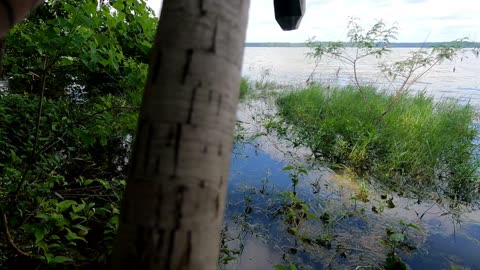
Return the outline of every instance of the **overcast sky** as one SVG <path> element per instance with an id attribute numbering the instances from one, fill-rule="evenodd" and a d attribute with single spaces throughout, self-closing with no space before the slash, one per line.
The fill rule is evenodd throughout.
<path id="1" fill-rule="evenodd" d="M 249 24 L 247 35 L 247 42 L 303 42 L 310 37 L 315 36 L 322 41 L 336 41 L 345 39 L 347 21 L 349 16 L 359 17 L 363 26 L 367 28 L 381 18 L 387 23 L 398 23 L 399 29 L 398 42 L 449 41 L 459 38 L 468 37 L 475 41 L 480 41 L 480 0 L 474 0 L 306 0 L 307 5 L 306 12 L 299 30 L 284 32 L 280 29 L 275 20 L 273 10 L 273 0 L 251 0 Z M 149 4 L 157 12 L 160 8 L 162 0 L 147 0 Z"/>

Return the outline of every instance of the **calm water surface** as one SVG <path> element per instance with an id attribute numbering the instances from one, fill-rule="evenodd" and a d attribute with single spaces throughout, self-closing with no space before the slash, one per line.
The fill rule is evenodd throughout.
<path id="1" fill-rule="evenodd" d="M 243 75 L 255 79 L 261 78 L 268 69 L 269 78 L 278 82 L 292 84 L 301 84 L 305 82 L 315 67 L 314 61 L 305 56 L 309 52 L 309 48 L 276 48 L 246 47 L 244 56 Z M 461 98 L 465 100 L 471 100 L 472 104 L 480 105 L 480 58 L 476 58 L 473 54 L 467 54 L 466 57 L 452 61 L 447 61 L 436 67 L 425 77 L 418 82 L 413 89 L 424 90 L 437 97 L 448 97 Z M 379 70 L 378 65 L 383 62 L 389 63 L 405 59 L 412 50 L 419 50 L 410 48 L 395 48 L 391 53 L 380 60 L 370 57 L 360 60 L 358 69 L 359 79 L 362 83 L 373 84 L 383 88 L 392 88 Z M 324 58 L 314 74 L 314 79 L 322 82 L 342 85 L 351 84 L 353 77 L 351 67 L 347 66 L 336 60 Z"/>
<path id="2" fill-rule="evenodd" d="M 309 222 L 301 226 L 305 235 L 315 236 L 329 234 L 333 236 L 331 248 L 303 243 L 288 233 L 284 223 L 275 212 L 281 199 L 278 194 L 286 190 L 291 190 L 291 176 L 284 166 L 304 162 L 309 153 L 299 152 L 273 138 L 260 138 L 251 143 L 236 145 L 231 163 L 231 171 L 225 222 L 230 240 L 226 247 L 242 251 L 237 258 L 223 269 L 273 269 L 273 265 L 294 262 L 303 269 L 353 269 L 357 266 L 381 263 L 387 250 L 381 243 L 385 236 L 385 227 L 398 225 L 401 220 L 422 226 L 424 233 L 412 232 L 411 239 L 418 247 L 416 251 L 398 253 L 412 269 L 450 269 L 454 264 L 464 269 L 480 269 L 480 211 L 470 211 L 461 215 L 460 222 L 447 213 L 445 209 L 430 202 L 418 202 L 389 194 L 396 207 L 378 214 L 371 210 L 372 205 L 379 207 L 381 194 L 373 194 L 369 203 L 353 202 L 351 196 L 359 187 L 355 182 L 326 168 L 309 167 L 308 175 L 301 177 L 297 191 L 300 197 L 306 201 L 314 214 L 329 212 L 332 219 L 338 220 L 334 226 L 328 226 L 319 220 Z M 283 83 L 303 84 L 310 74 L 314 66 L 313 62 L 305 58 L 306 48 L 246 48 L 243 70 L 243 74 L 253 79 L 260 79 L 267 75 L 268 79 Z M 414 90 L 424 90 L 438 98 L 456 98 L 480 108 L 480 60 L 472 56 L 439 66 L 415 86 Z M 324 82 L 343 85 L 351 83 L 352 74 L 338 62 L 330 60 L 321 65 L 314 75 L 314 79 Z M 390 87 L 377 69 L 378 62 L 373 59 L 368 59 L 360 65 L 360 80 L 386 89 Z M 242 121 L 251 122 L 260 104 L 249 106 L 242 106 L 238 116 Z M 389 61 L 397 60 L 408 54 L 409 49 L 395 49 Z"/>

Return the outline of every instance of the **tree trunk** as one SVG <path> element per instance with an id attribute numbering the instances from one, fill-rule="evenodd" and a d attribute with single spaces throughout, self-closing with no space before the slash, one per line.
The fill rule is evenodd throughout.
<path id="1" fill-rule="evenodd" d="M 164 0 L 151 61 L 149 77 L 144 95 L 127 187 L 122 207 L 118 236 L 113 258 L 113 269 L 216 269 L 221 226 L 222 226 L 234 126 L 239 94 L 239 87 L 249 4 L 249 0 Z"/>

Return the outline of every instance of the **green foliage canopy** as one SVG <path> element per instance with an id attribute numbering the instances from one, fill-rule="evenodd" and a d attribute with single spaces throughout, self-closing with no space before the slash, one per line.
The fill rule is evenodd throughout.
<path id="1" fill-rule="evenodd" d="M 7 38 L 4 62 L 5 74 L 10 81 L 11 91 L 19 93 L 25 92 L 39 94 L 44 87 L 46 96 L 61 96 L 69 94 L 77 97 L 82 94 L 89 96 L 108 93 L 122 93 L 143 88 L 146 76 L 148 56 L 153 42 L 157 19 L 144 0 L 122 0 L 97 2 L 93 0 L 69 0 L 67 1 L 48 1 L 40 7 L 26 20 L 15 27 Z"/>

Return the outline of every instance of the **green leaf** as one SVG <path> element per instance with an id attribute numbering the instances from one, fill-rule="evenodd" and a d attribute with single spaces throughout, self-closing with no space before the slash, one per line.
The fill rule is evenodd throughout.
<path id="1" fill-rule="evenodd" d="M 100 61 L 100 65 L 101 63 L 104 67 L 109 65 L 111 62 L 110 60 L 102 58 L 100 58 L 99 63 Z"/>
<path id="2" fill-rule="evenodd" d="M 92 180 L 88 179 L 90 180 L 85 180 L 84 185 L 87 186 L 95 182 L 93 181 L 95 180 Z"/>
<path id="3" fill-rule="evenodd" d="M 60 247 L 63 247 L 61 245 L 57 243 L 54 243 L 49 245 L 48 246 L 49 249 Z"/>
<path id="4" fill-rule="evenodd" d="M 77 213 L 81 211 L 85 208 L 86 204 L 84 203 L 80 203 L 82 204 L 72 205 L 72 209 L 74 213 Z"/>
<path id="5" fill-rule="evenodd" d="M 223 264 L 227 264 L 231 261 L 235 260 L 237 258 L 232 256 L 228 256 L 226 257 L 225 257 L 221 259 Z"/>
<path id="6" fill-rule="evenodd" d="M 115 207 L 111 207 L 114 209 L 112 209 L 112 213 L 115 214 L 119 215 L 120 213 L 120 212 L 119 208 Z"/>
<path id="7" fill-rule="evenodd" d="M 60 202 L 56 204 L 56 207 L 58 212 L 62 212 L 66 210 L 71 206 L 76 204 L 76 202 L 72 200 L 66 200 L 61 202 Z"/>
<path id="8" fill-rule="evenodd" d="M 34 217 L 42 219 L 47 221 L 50 220 L 50 216 L 47 216 L 49 215 L 42 213 L 40 213 L 38 214 Z"/>
<path id="9" fill-rule="evenodd" d="M 390 240 L 393 242 L 401 243 L 404 242 L 405 238 L 404 234 L 400 233 L 395 233 L 390 236 Z"/>
<path id="10" fill-rule="evenodd" d="M 279 270 L 290 270 L 288 268 L 282 265 L 276 265 L 275 264 L 274 269 Z"/>
<path id="11" fill-rule="evenodd" d="M 66 262 L 70 262 L 74 260 L 68 257 L 62 256 L 55 256 L 51 254 L 46 254 L 48 264 L 61 264 Z"/>
<path id="12" fill-rule="evenodd" d="M 88 219 L 84 216 L 79 215 L 74 213 L 71 213 L 70 216 L 71 219 L 74 220 L 80 219 L 82 220 L 86 220 Z"/>
<path id="13" fill-rule="evenodd" d="M 86 242 L 87 242 L 84 238 L 79 236 L 75 233 L 70 230 L 71 229 L 66 228 L 65 229 L 67 232 L 66 239 L 70 241 L 79 240 Z"/>
<path id="14" fill-rule="evenodd" d="M 49 249 L 48 245 L 43 241 L 38 241 L 40 242 L 36 242 L 35 245 L 40 248 L 45 252 L 47 252 Z"/>
<path id="15" fill-rule="evenodd" d="M 423 233 L 423 229 L 418 226 L 418 225 L 411 223 L 407 223 L 403 221 L 400 221 L 400 224 L 407 227 L 411 228 L 419 232 Z"/>
<path id="16" fill-rule="evenodd" d="M 35 242 L 37 243 L 42 240 L 43 240 L 46 233 L 46 231 L 42 228 L 37 228 L 34 232 L 35 240 L 36 238 Z"/>
<path id="17" fill-rule="evenodd" d="M 149 41 L 145 40 L 141 43 L 141 44 L 146 47 L 148 48 L 152 48 L 152 45 Z"/>
<path id="18" fill-rule="evenodd" d="M 304 168 L 298 168 L 298 172 L 302 174 L 307 174 L 308 173 L 306 169 Z"/>
<path id="19" fill-rule="evenodd" d="M 118 15 L 118 20 L 121 22 L 125 20 L 126 17 L 125 13 L 121 12 L 118 12 L 117 17 Z"/>
<path id="20" fill-rule="evenodd" d="M 115 28 L 117 25 L 117 21 L 113 18 L 108 18 L 106 21 L 107 24 L 109 28 Z"/>
<path id="21" fill-rule="evenodd" d="M 125 6 L 124 5 L 121 1 L 118 1 L 116 2 L 112 5 L 116 10 L 121 11 L 123 10 Z"/>
<path id="22" fill-rule="evenodd" d="M 290 165 L 287 166 L 282 169 L 285 171 L 289 171 L 294 169 L 294 167 Z"/>
<path id="23" fill-rule="evenodd" d="M 94 14 L 96 13 L 97 5 L 94 1 L 90 2 L 83 6 L 84 11 L 90 14 Z"/>
<path id="24" fill-rule="evenodd" d="M 76 228 L 80 230 L 87 231 L 91 229 L 80 224 L 76 224 L 71 227 Z"/>
<path id="25" fill-rule="evenodd" d="M 62 57 L 59 62 L 59 66 L 68 66 L 73 64 L 74 62 L 74 58 L 72 57 L 68 57 L 69 56 L 65 57 Z"/>
<path id="26" fill-rule="evenodd" d="M 292 234 L 293 235 L 297 235 L 298 233 L 298 229 L 294 227 L 291 227 L 287 229 L 288 233 Z"/>

